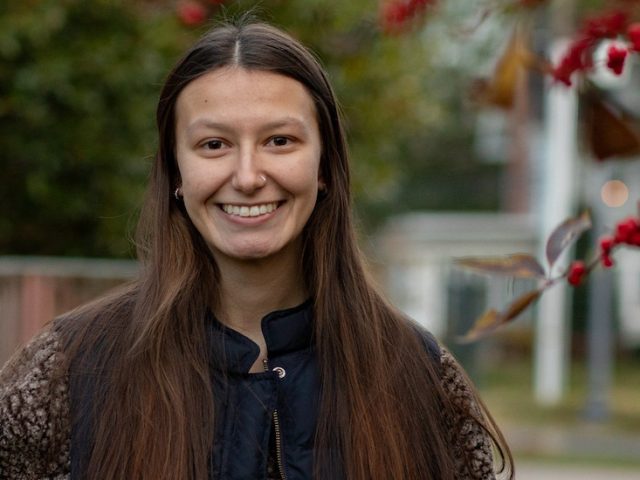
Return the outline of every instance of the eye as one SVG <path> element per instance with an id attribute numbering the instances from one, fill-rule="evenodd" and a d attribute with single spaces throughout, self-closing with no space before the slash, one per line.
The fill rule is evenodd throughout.
<path id="1" fill-rule="evenodd" d="M 268 144 L 271 145 L 278 147 L 289 146 L 292 142 L 293 141 L 289 138 L 284 136 L 274 136 L 269 140 Z"/>
<path id="2" fill-rule="evenodd" d="M 217 139 L 213 139 L 207 141 L 203 144 L 204 148 L 211 150 L 218 150 L 224 147 L 224 142 L 223 144 L 222 140 Z"/>

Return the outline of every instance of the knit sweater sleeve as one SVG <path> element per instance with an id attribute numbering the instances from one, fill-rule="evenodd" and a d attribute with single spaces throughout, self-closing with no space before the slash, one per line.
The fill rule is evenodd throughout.
<path id="1" fill-rule="evenodd" d="M 55 332 L 48 330 L 38 335 L 26 346 L 16 353 L 0 371 L 0 478 L 9 480 L 36 479 L 50 479 L 61 480 L 69 478 L 69 441 L 70 437 L 69 414 L 68 375 L 60 374 L 59 367 L 63 359 L 60 339 Z"/>
<path id="2" fill-rule="evenodd" d="M 468 480 L 495 480 L 495 476 L 492 449 L 492 443 L 489 436 L 476 420 L 470 415 L 459 415 L 450 420 L 450 441 L 454 448 L 454 456 L 459 479 Z M 451 354 L 446 349 L 441 348 L 442 385 L 456 411 L 469 412 L 478 419 L 483 417 L 475 395 L 463 370 Z"/>

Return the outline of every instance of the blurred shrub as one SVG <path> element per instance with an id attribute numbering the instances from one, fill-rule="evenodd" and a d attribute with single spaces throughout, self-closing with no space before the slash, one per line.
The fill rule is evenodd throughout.
<path id="1" fill-rule="evenodd" d="M 135 212 L 148 166 L 146 160 L 154 151 L 154 104 L 162 79 L 173 56 L 177 53 L 180 28 L 171 12 L 160 13 L 151 8 L 124 1 L 92 0 L 56 0 L 22 1 L 4 1 L 0 9 L 0 155 L 3 175 L 0 208 L 0 253 L 37 254 L 127 255 L 130 249 L 125 226 Z"/>

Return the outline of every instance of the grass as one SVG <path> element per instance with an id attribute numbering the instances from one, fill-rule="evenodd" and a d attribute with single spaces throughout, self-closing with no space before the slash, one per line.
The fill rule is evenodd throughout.
<path id="1" fill-rule="evenodd" d="M 584 410 L 587 399 L 587 373 L 584 364 L 575 362 L 571 365 L 569 383 L 566 394 L 559 405 L 552 407 L 544 407 L 537 404 L 534 399 L 533 389 L 532 366 L 529 361 L 522 359 L 511 359 L 485 372 L 480 385 L 482 397 L 495 417 L 505 423 L 561 426 L 573 426 L 585 423 Z M 611 418 L 601 426 L 617 431 L 640 434 L 640 362 L 626 362 L 616 364 L 609 400 Z"/>
<path id="2" fill-rule="evenodd" d="M 606 421 L 595 423 L 586 421 L 584 413 L 587 396 L 587 373 L 584 363 L 575 362 L 571 365 L 569 383 L 565 397 L 558 406 L 546 407 L 537 404 L 534 399 L 531 361 L 523 359 L 510 359 L 484 373 L 480 383 L 482 397 L 498 424 L 506 431 L 514 427 L 525 431 L 530 427 L 534 433 L 546 429 L 567 431 L 582 441 L 587 437 L 617 439 L 629 437 L 640 440 L 640 362 L 627 360 L 616 364 L 609 399 L 610 416 Z M 583 454 L 575 448 L 559 449 L 553 451 L 519 450 L 514 444 L 514 454 L 518 460 L 563 464 L 581 464 L 606 467 L 635 468 L 640 467 L 640 455 L 632 456 L 619 454 L 615 449 L 605 448 L 595 454 L 587 452 Z"/>

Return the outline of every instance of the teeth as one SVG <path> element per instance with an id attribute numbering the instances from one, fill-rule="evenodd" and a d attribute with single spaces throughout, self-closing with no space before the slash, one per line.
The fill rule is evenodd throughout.
<path id="1" fill-rule="evenodd" d="M 278 207 L 277 203 L 273 203 L 249 206 L 242 206 L 227 204 L 222 204 L 222 209 L 228 214 L 243 217 L 255 217 L 269 213 L 273 211 Z"/>

